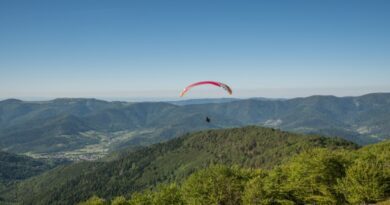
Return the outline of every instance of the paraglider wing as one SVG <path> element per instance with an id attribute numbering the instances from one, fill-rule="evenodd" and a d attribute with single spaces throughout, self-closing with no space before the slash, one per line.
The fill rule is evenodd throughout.
<path id="1" fill-rule="evenodd" d="M 232 92 L 232 89 L 227 85 L 223 83 L 212 81 L 203 81 L 195 83 L 194 83 L 188 86 L 180 93 L 180 97 L 184 96 L 190 89 L 196 86 L 203 85 L 207 85 L 207 84 L 216 86 L 221 87 L 227 91 L 231 96 Z"/>

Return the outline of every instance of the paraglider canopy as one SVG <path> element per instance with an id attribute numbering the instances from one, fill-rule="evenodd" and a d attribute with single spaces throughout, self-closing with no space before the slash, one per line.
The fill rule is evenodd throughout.
<path id="1" fill-rule="evenodd" d="M 232 89 L 227 85 L 223 83 L 214 81 L 203 81 L 195 83 L 194 83 L 188 86 L 180 93 L 180 97 L 183 97 L 191 88 L 202 85 L 212 85 L 216 86 L 221 87 L 227 91 L 231 96 L 232 94 Z"/>

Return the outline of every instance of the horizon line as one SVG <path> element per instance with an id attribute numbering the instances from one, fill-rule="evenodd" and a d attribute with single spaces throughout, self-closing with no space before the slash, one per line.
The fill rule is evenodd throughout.
<path id="1" fill-rule="evenodd" d="M 7 98 L 0 97 L 0 101 L 13 100 L 19 100 L 25 102 L 54 101 L 52 100 L 67 99 L 91 99 L 104 101 L 109 102 L 114 102 L 118 101 L 123 102 L 177 102 L 181 101 L 202 100 L 216 100 L 220 99 L 221 100 L 225 99 L 240 100 L 254 99 L 275 100 L 286 100 L 298 98 L 307 98 L 316 96 L 331 97 L 343 98 L 350 97 L 360 97 L 368 95 L 377 94 L 390 94 L 390 90 L 389 92 L 372 92 L 356 95 L 347 95 L 339 96 L 341 95 L 323 94 L 316 94 L 304 96 L 286 97 L 266 97 L 262 96 L 240 97 L 232 97 L 228 96 L 224 97 L 194 97 L 190 98 L 170 97 L 110 97 L 106 96 L 86 97 L 41 97 L 37 96 L 31 97 L 11 97 Z"/>

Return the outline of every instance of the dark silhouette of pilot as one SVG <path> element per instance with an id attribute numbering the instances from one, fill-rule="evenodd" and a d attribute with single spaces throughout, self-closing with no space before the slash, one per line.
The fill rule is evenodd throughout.
<path id="1" fill-rule="evenodd" d="M 206 117 L 206 122 L 209 123 L 211 122 L 209 121 L 211 121 L 209 117 Z"/>

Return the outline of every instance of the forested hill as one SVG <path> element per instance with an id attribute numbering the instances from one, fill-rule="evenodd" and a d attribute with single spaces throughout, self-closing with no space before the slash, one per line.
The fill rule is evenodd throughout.
<path id="1" fill-rule="evenodd" d="M 13 196 L 21 196 L 17 200 L 30 204 L 72 204 L 86 199 L 95 194 L 102 197 L 108 198 L 119 195 L 128 195 L 163 182 L 180 181 L 195 171 L 213 164 L 236 165 L 244 167 L 262 168 L 269 169 L 300 152 L 317 147 L 326 147 L 330 149 L 344 148 L 349 149 L 356 149 L 356 144 L 337 138 L 329 138 L 289 133 L 274 129 L 249 126 L 250 127 L 203 131 L 186 135 L 168 142 L 154 145 L 125 155 L 113 161 L 105 162 L 84 162 L 60 167 L 21 183 L 12 189 L 2 193 L 2 196 L 11 201 Z"/>
<path id="2" fill-rule="evenodd" d="M 216 165 L 195 172 L 180 183 L 158 184 L 154 190 L 147 189 L 133 194 L 129 197 L 123 196 L 118 196 L 111 200 L 94 196 L 79 205 L 156 205 L 167 204 L 171 205 L 210 204 L 245 205 L 294 204 L 334 204 L 338 205 L 353 204 L 372 204 L 385 205 L 390 203 L 390 140 L 383 142 L 361 148 L 357 150 L 341 149 L 334 150 L 326 148 L 316 148 L 304 151 L 286 161 L 281 165 L 270 170 L 262 169 L 250 169 L 236 166 Z"/>
<path id="3" fill-rule="evenodd" d="M 10 183 L 28 178 L 42 173 L 54 167 L 61 162 L 57 161 L 57 162 L 41 160 L 34 159 L 29 157 L 9 153 L 0 151 L 0 190 L 2 185 L 6 185 Z"/>

